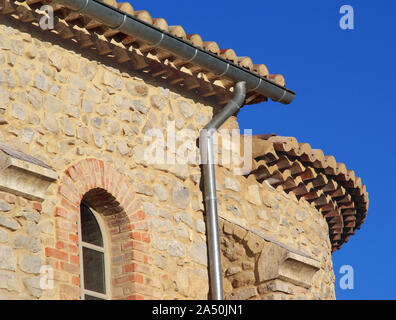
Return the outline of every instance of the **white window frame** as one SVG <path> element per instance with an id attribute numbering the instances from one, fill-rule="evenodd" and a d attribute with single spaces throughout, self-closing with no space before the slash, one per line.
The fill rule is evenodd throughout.
<path id="1" fill-rule="evenodd" d="M 103 243 L 103 247 L 95 245 L 82 241 L 81 213 L 81 205 L 80 206 L 80 215 L 78 221 L 78 241 L 79 251 L 80 273 L 81 300 L 85 300 L 85 295 L 89 295 L 98 298 L 106 300 L 111 300 L 111 286 L 109 272 L 110 271 L 108 257 L 108 238 L 107 234 L 106 229 L 103 225 L 102 219 L 101 215 L 94 210 L 86 203 L 82 202 L 81 204 L 85 206 L 89 208 L 93 214 L 99 226 L 102 238 Z M 83 247 L 91 249 L 100 252 L 104 253 L 104 268 L 105 278 L 106 294 L 96 292 L 86 289 L 84 285 L 84 278 L 83 255 Z"/>

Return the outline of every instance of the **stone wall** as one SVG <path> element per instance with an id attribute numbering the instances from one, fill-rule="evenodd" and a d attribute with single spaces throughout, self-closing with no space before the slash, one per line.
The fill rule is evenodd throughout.
<path id="1" fill-rule="evenodd" d="M 37 202 L 27 200 L 1 191 L 0 196 L 0 299 L 14 298 L 21 299 L 37 298 L 41 296 L 42 291 L 39 285 L 40 279 L 38 275 L 44 260 L 43 249 L 43 244 L 40 240 L 40 234 L 47 234 L 53 232 L 53 223 L 49 222 L 41 223 L 41 204 Z"/>
<path id="2" fill-rule="evenodd" d="M 155 276 L 148 285 L 144 272 L 119 270 L 115 262 L 139 254 L 139 249 L 123 248 L 113 252 L 114 274 L 137 274 L 144 287 L 135 298 L 208 298 L 208 282 L 205 229 L 199 167 L 180 164 L 147 166 L 144 159 L 144 151 L 149 142 L 144 141 L 145 133 L 151 128 L 166 128 L 168 121 L 174 121 L 176 132 L 188 128 L 198 136 L 199 132 L 209 120 L 213 111 L 211 107 L 171 91 L 160 83 L 143 81 L 144 74 L 122 72 L 100 61 L 90 59 L 89 53 L 74 48 L 78 53 L 56 40 L 47 43 L 41 34 L 32 34 L 22 31 L 24 27 L 10 22 L 0 26 L 0 85 L 1 114 L 0 139 L 6 143 L 41 160 L 58 172 L 61 178 L 50 186 L 42 205 L 46 214 L 43 223 L 52 225 L 52 232 L 40 233 L 42 265 L 49 264 L 55 268 L 56 285 L 53 293 L 44 294 L 42 298 L 74 298 L 78 291 L 78 271 L 68 264 L 78 266 L 75 237 L 69 237 L 65 232 L 75 232 L 76 221 L 68 219 L 74 209 L 69 208 L 63 202 L 72 198 L 73 187 L 67 186 L 64 177 L 69 175 L 66 171 L 81 160 L 91 158 L 111 164 L 112 169 L 127 178 L 138 198 L 134 204 L 136 210 L 145 211 L 147 219 L 147 229 L 154 230 L 151 235 L 150 258 Z M 22 284 L 17 290 L 4 293 L 10 297 L 18 297 L 27 292 Z M 18 259 L 18 252 L 12 249 L 13 245 L 9 240 L 4 252 L 13 252 Z M 148 253 L 143 241 L 135 240 L 142 244 L 141 252 Z M 117 296 L 125 294 L 114 288 Z M 66 255 L 70 261 L 62 260 Z M 62 286 L 64 293 L 58 293 Z"/>
<path id="3" fill-rule="evenodd" d="M 222 261 L 224 273 L 224 290 L 226 299 L 237 300 L 257 299 L 262 300 L 285 300 L 308 299 L 334 299 L 334 291 L 332 291 L 332 284 L 327 274 L 323 274 L 322 268 L 326 268 L 328 263 L 325 259 L 320 261 L 273 239 L 266 237 L 259 232 L 248 229 L 225 219 L 221 219 L 221 227 Z"/>
<path id="4" fill-rule="evenodd" d="M 2 16 L 0 27 L 0 140 L 9 145 L 48 164 L 60 177 L 48 187 L 43 203 L 4 193 L 0 194 L 0 298 L 78 299 L 80 288 L 77 223 L 80 200 L 89 197 L 94 208 L 104 193 L 109 202 L 101 205 L 117 208 L 116 213 L 97 210 L 104 218 L 111 248 L 112 297 L 122 299 L 205 299 L 209 297 L 205 219 L 201 183 L 201 171 L 198 164 L 161 165 L 148 163 L 143 154 L 150 143 L 150 129 L 165 128 L 173 121 L 176 134 L 187 128 L 198 140 L 199 132 L 212 117 L 215 104 L 198 96 L 187 96 L 161 80 L 117 66 L 111 59 L 98 57 L 70 42 L 59 40 L 47 33 L 28 29 L 23 25 Z M 222 239 L 225 292 L 227 298 L 279 298 L 277 291 L 292 298 L 334 298 L 334 280 L 326 220 L 314 208 L 249 177 L 233 175 L 230 167 L 218 166 L 217 171 L 219 208 L 222 224 Z M 259 260 L 264 243 L 281 244 L 320 264 L 319 270 L 314 274 L 311 288 L 287 283 L 287 279 L 265 279 L 258 276 Z M 39 285 L 40 269 L 45 264 L 54 268 L 55 287 L 51 290 L 40 290 Z M 251 250 L 249 236 L 260 237 L 259 249 Z M 233 117 L 224 126 L 230 128 L 239 128 Z M 177 141 L 176 148 L 185 142 Z M 91 190 L 99 192 L 92 196 Z"/>
<path id="5" fill-rule="evenodd" d="M 250 287 L 260 288 L 267 281 L 260 281 L 257 272 L 259 256 L 264 243 L 273 243 L 299 255 L 313 259 L 320 264 L 319 270 L 312 275 L 312 285 L 304 290 L 294 289 L 295 295 L 288 294 L 287 298 L 326 299 L 335 299 L 334 283 L 335 279 L 332 266 L 331 253 L 331 244 L 329 238 L 328 226 L 326 220 L 318 210 L 303 199 L 297 200 L 293 193 L 287 194 L 283 191 L 276 190 L 266 182 L 260 183 L 252 176 L 233 175 L 233 166 L 225 165 L 217 168 L 216 173 L 219 216 L 233 224 L 238 231 L 236 234 L 230 231 L 223 230 L 225 236 L 222 243 L 223 247 L 223 268 L 226 287 L 232 299 L 232 293 L 238 292 L 240 285 L 238 281 L 232 282 L 238 277 L 246 277 L 245 267 L 243 265 L 247 256 L 255 266 L 254 270 L 255 278 L 248 281 Z M 258 239 L 260 250 L 253 253 L 249 245 L 249 234 Z M 238 128 L 237 119 L 233 117 L 225 125 L 228 129 Z M 228 266 L 243 271 L 234 274 L 230 279 L 226 271 Z M 262 294 L 252 295 L 252 298 L 264 298 Z M 266 295 L 268 299 L 279 295 Z"/>

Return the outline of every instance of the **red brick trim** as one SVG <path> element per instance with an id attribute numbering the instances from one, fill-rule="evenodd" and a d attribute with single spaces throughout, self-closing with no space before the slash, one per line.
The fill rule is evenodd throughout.
<path id="1" fill-rule="evenodd" d="M 90 158 L 78 162 L 67 169 L 61 178 L 58 192 L 59 200 L 55 210 L 55 228 L 56 240 L 55 247 L 45 247 L 45 254 L 48 264 L 54 268 L 54 276 L 59 285 L 61 299 L 80 299 L 80 283 L 78 247 L 78 227 L 79 209 L 82 199 L 91 205 L 96 211 L 104 216 L 110 235 L 109 243 L 111 262 L 111 267 L 112 299 L 150 299 L 157 298 L 156 289 L 149 285 L 153 282 L 152 273 L 151 238 L 144 211 L 140 207 L 140 203 L 127 177 L 121 174 L 109 164 L 104 161 Z"/>

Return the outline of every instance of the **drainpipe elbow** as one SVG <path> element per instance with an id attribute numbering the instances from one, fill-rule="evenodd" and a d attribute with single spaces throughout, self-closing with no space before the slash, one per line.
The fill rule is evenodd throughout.
<path id="1" fill-rule="evenodd" d="M 246 82 L 242 81 L 237 83 L 236 84 L 234 88 L 235 92 L 234 94 L 233 101 L 238 105 L 238 109 L 242 106 L 245 100 L 246 94 Z"/>
<path id="2" fill-rule="evenodd" d="M 212 135 L 216 130 L 220 128 L 222 124 L 240 109 L 244 103 L 246 95 L 246 82 L 244 81 L 236 83 L 234 90 L 234 95 L 230 102 L 217 114 L 213 118 L 204 129 L 205 130 L 210 131 Z"/>

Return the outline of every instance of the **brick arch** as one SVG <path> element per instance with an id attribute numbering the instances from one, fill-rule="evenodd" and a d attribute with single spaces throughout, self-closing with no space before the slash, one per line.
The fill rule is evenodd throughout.
<path id="1" fill-rule="evenodd" d="M 125 176 L 120 173 L 109 164 L 101 160 L 91 158 L 82 160 L 67 168 L 61 178 L 58 193 L 58 202 L 55 208 L 55 235 L 56 239 L 54 247 L 45 247 L 46 263 L 54 267 L 55 282 L 59 287 L 60 299 L 80 299 L 80 269 L 78 251 L 78 224 L 81 200 L 85 201 L 102 215 L 110 235 L 109 244 L 111 261 L 110 270 L 112 293 L 112 299 L 152 299 L 155 289 L 150 285 L 153 283 L 152 272 L 151 239 L 144 211 L 140 209 L 140 204 L 131 185 Z"/>

